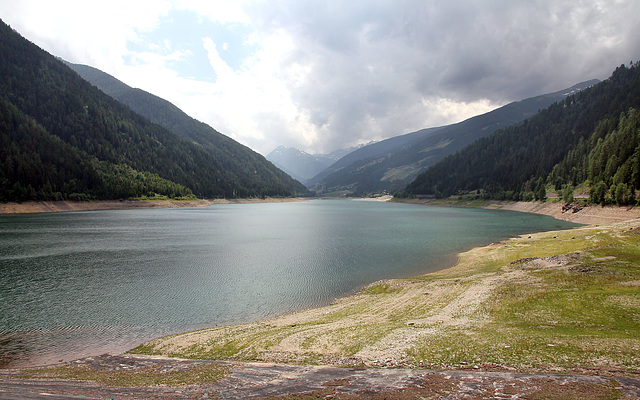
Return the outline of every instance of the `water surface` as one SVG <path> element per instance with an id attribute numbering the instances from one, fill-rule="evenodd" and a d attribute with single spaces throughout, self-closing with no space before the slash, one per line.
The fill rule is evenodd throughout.
<path id="1" fill-rule="evenodd" d="M 319 200 L 310 202 L 216 205 L 204 208 L 176 209 L 122 210 L 0 216 L 0 364 L 20 366 L 48 363 L 128 349 L 154 337 L 198 328 L 253 321 L 296 310 L 328 304 L 335 298 L 353 293 L 365 285 L 381 279 L 415 276 L 451 265 L 457 252 L 522 233 L 568 228 L 576 225 L 543 216 L 506 211 L 431 207 L 408 204 Z"/>

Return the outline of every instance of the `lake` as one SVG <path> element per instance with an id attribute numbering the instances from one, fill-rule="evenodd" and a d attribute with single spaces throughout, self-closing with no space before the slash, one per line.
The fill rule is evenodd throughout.
<path id="1" fill-rule="evenodd" d="M 447 267 L 455 263 L 455 254 L 475 246 L 487 244 L 524 233 L 571 228 L 578 225 L 538 215 L 496 210 L 436 207 L 406 204 L 340 200 L 316 200 L 307 202 L 216 205 L 200 208 L 124 210 L 0 216 L 0 365 L 17 367 L 46 364 L 110 352 L 122 352 L 152 338 L 174 333 L 221 325 L 249 322 L 297 310 L 329 304 L 336 298 L 352 294 L 367 284 L 383 279 L 415 276 Z"/>

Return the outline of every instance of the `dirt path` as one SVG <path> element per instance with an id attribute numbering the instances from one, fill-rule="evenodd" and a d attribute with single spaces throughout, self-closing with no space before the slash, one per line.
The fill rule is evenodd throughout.
<path id="1" fill-rule="evenodd" d="M 220 363 L 213 361 L 187 360 L 137 356 L 111 356 L 105 355 L 77 361 L 74 365 L 97 369 L 126 369 L 134 374 L 136 369 L 156 364 L 167 370 L 178 368 L 188 368 L 205 363 L 216 363 L 229 367 L 229 373 L 223 379 L 211 384 L 174 387 L 110 387 L 88 382 L 57 379 L 45 379 L 17 370 L 0 370 L 0 399 L 24 400 L 41 399 L 55 400 L 86 399 L 232 399 L 273 398 L 285 395 L 287 399 L 442 399 L 550 398 L 555 399 L 578 398 L 601 399 L 609 398 L 640 399 L 640 379 L 617 377 L 465 371 L 441 371 L 418 369 L 354 369 L 319 366 L 304 366 L 248 363 Z"/>

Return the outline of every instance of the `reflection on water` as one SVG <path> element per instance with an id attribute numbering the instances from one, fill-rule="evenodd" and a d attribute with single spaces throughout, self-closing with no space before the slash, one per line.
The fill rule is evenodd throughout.
<path id="1" fill-rule="evenodd" d="M 154 337 L 211 326 L 252 321 L 292 311 L 326 304 L 376 280 L 416 275 L 441 268 L 451 263 L 453 254 L 475 245 L 484 244 L 517 234 L 574 226 L 546 217 L 512 212 L 468 209 L 437 208 L 402 204 L 342 201 L 313 201 L 305 203 L 222 205 L 192 209 L 128 210 L 51 214 L 0 216 L 0 364 L 18 366 L 45 364 L 108 352 L 121 352 Z"/>

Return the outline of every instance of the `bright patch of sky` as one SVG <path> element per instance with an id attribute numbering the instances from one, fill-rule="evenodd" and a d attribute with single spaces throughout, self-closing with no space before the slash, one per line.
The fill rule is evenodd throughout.
<path id="1" fill-rule="evenodd" d="M 217 74 L 209 62 L 209 53 L 205 47 L 203 41 L 214 45 L 221 60 L 232 70 L 240 70 L 245 60 L 257 50 L 257 46 L 249 41 L 249 37 L 253 30 L 250 25 L 238 23 L 223 23 L 204 18 L 193 10 L 172 10 L 166 15 L 161 17 L 153 30 L 142 30 L 138 32 L 136 39 L 128 42 L 127 47 L 131 52 L 124 57 L 126 65 L 135 66 L 146 62 L 145 55 L 150 53 L 166 59 L 166 66 L 176 72 L 177 76 L 188 79 L 207 82 L 216 82 Z"/>

